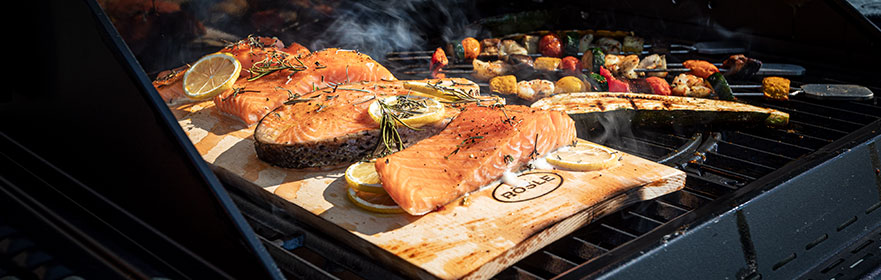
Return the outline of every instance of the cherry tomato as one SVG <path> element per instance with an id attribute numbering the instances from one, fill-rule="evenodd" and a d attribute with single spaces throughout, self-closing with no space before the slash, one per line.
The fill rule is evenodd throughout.
<path id="1" fill-rule="evenodd" d="M 467 37 L 461 41 L 464 51 L 464 60 L 472 60 L 477 58 L 481 51 L 481 47 L 480 42 L 476 39 L 471 37 Z"/>
<path id="2" fill-rule="evenodd" d="M 539 44 L 539 49 L 540 53 L 544 56 L 553 57 L 561 57 L 563 52 L 562 43 L 560 39 L 556 35 L 552 34 L 547 34 L 540 39 Z"/>

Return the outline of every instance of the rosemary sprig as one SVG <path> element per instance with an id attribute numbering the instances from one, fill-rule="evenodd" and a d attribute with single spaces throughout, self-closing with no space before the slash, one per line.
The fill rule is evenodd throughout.
<path id="1" fill-rule="evenodd" d="M 298 103 L 303 102 L 310 101 L 315 99 L 315 97 L 310 97 L 312 98 L 304 98 L 290 99 L 284 102 L 285 105 L 289 105 Z"/>
<path id="2" fill-rule="evenodd" d="M 291 70 L 295 72 L 306 70 L 307 68 L 301 61 L 299 66 L 289 63 L 287 59 L 287 55 L 279 52 L 272 52 L 267 54 L 264 59 L 253 64 L 249 70 L 252 76 L 247 81 L 253 81 L 270 74 L 282 70 Z M 299 57 L 293 57 L 298 61 L 299 61 Z"/>
<path id="3" fill-rule="evenodd" d="M 447 159 L 451 156 L 457 153 L 462 148 L 469 144 L 468 141 L 471 141 L 470 145 L 471 144 L 475 143 L 478 139 L 481 139 L 485 137 L 483 136 L 472 136 L 465 139 L 459 144 L 457 144 L 456 149 L 446 156 L 443 158 Z"/>
<path id="4" fill-rule="evenodd" d="M 511 163 L 515 160 L 513 156 L 509 155 L 505 155 L 503 158 L 503 159 L 506 164 L 510 164 Z"/>
<path id="5" fill-rule="evenodd" d="M 389 105 L 378 99 L 376 101 L 379 105 L 381 115 L 380 124 L 380 141 L 375 152 L 376 156 L 381 157 L 390 154 L 394 151 L 399 151 L 404 149 L 403 139 L 397 129 L 397 124 L 400 124 L 410 129 L 417 130 L 421 130 L 404 123 L 396 112 L 400 113 L 402 112 L 401 101 L 400 97 L 398 101 L 395 105 Z"/>
<path id="6" fill-rule="evenodd" d="M 221 101 L 225 101 L 229 99 L 237 97 L 239 94 L 247 92 L 260 92 L 256 90 L 245 90 L 245 87 L 238 87 L 233 89 L 233 93 L 228 96 L 224 98 L 221 98 Z"/>
<path id="7" fill-rule="evenodd" d="M 441 85 L 441 81 L 438 81 L 436 84 L 426 83 L 430 88 L 437 90 L 443 93 L 445 98 L 453 101 L 445 101 L 445 103 L 460 103 L 475 102 L 479 104 L 482 100 L 471 95 L 470 92 L 466 92 L 461 89 L 453 87 L 449 87 Z"/>

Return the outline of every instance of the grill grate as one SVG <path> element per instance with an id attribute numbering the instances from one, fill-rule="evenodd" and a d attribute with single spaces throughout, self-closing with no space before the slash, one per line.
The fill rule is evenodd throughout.
<path id="1" fill-rule="evenodd" d="M 702 127 L 640 128 L 618 133 L 612 138 L 601 128 L 578 132 L 580 137 L 641 157 L 676 167 L 687 173 L 685 189 L 648 201 L 643 201 L 602 217 L 532 254 L 496 275 L 496 279 L 547 279 L 562 276 L 568 272 L 607 256 L 625 252 L 623 245 L 642 239 L 660 238 L 661 243 L 679 236 L 684 227 L 670 230 L 669 224 L 683 224 L 674 222 L 733 193 L 779 169 L 786 167 L 855 132 L 881 120 L 881 107 L 876 99 L 862 102 L 842 101 L 819 102 L 798 96 L 785 103 L 758 98 L 741 98 L 744 103 L 776 109 L 790 114 L 792 124 L 784 128 L 754 127 Z M 295 278 L 338 279 L 401 279 L 393 268 L 384 268 L 369 258 L 323 237 L 319 232 L 299 224 L 269 203 L 259 203 L 263 199 L 229 188 L 245 216 L 285 273 Z M 427 79 L 428 62 L 424 58 L 411 59 L 416 56 L 424 56 L 426 52 L 389 54 L 390 61 L 384 62 L 399 79 Z M 829 276 L 860 260 L 873 260 L 871 254 L 860 256 L 843 256 L 830 260 L 825 271 L 816 270 L 815 275 Z M 454 64 L 447 66 L 449 77 L 469 77 L 470 65 Z M 793 81 L 794 86 L 804 83 L 840 82 L 806 75 Z M 783 269 L 798 256 L 775 260 L 774 270 Z M 685 60 L 680 56 L 669 61 Z M 870 88 L 876 92 L 881 92 L 880 88 Z"/>
<path id="2" fill-rule="evenodd" d="M 525 258 L 496 276 L 501 279 L 546 279 L 558 276 L 575 267 L 616 249 L 621 245 L 638 238 L 666 223 L 735 191 L 853 132 L 881 119 L 881 109 L 877 99 L 863 102 L 841 101 L 819 102 L 798 96 L 786 102 L 772 101 L 761 98 L 740 98 L 743 103 L 789 112 L 791 124 L 784 128 L 756 127 L 716 127 L 693 131 L 683 128 L 671 129 L 649 128 L 634 129 L 631 133 L 608 138 L 602 129 L 591 129 L 588 133 L 579 132 L 580 137 L 632 154 L 679 168 L 687 172 L 686 186 L 683 190 L 649 201 L 644 201 L 603 217 Z M 423 52 L 388 54 L 395 73 L 405 78 L 420 79 L 428 77 L 428 65 Z M 448 77 L 469 77 L 472 66 L 453 63 L 446 68 Z M 799 77 L 793 80 L 794 87 L 807 82 L 836 82 L 820 79 L 813 81 L 812 77 Z M 783 259 L 774 266 L 781 267 L 793 259 Z M 487 87 L 482 87 L 483 92 L 489 92 Z M 674 232 L 664 236 L 674 236 Z M 878 88 L 871 89 L 879 93 Z"/>

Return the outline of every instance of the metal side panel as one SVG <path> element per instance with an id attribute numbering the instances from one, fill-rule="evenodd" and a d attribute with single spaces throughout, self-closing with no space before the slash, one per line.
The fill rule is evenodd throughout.
<path id="1" fill-rule="evenodd" d="M 618 279 L 791 279 L 812 276 L 804 274 L 835 263 L 837 258 L 830 261 L 836 253 L 853 248 L 860 239 L 881 227 L 881 163 L 878 144 L 881 136 L 877 136 L 771 189 L 749 201 L 707 222 L 683 232 L 677 237 L 629 261 L 599 278 Z M 855 278 L 866 273 L 881 261 L 881 256 L 874 256 L 870 253 L 853 264 L 844 264 L 849 271 L 837 270 L 824 278 Z"/>

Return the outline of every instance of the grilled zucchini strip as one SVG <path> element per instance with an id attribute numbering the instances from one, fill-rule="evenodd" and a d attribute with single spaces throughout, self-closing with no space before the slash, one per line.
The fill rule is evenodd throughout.
<path id="1" fill-rule="evenodd" d="M 549 110 L 560 110 L 565 111 L 574 118 L 591 116 L 606 112 L 618 112 L 633 113 L 632 120 L 635 124 L 651 125 L 681 125 L 731 123 L 764 123 L 771 126 L 784 126 L 788 123 L 789 117 L 787 113 L 776 110 L 730 101 L 677 96 L 665 96 L 649 94 L 627 93 L 582 92 L 578 93 L 559 94 L 541 99 L 535 102 L 531 107 Z"/>

